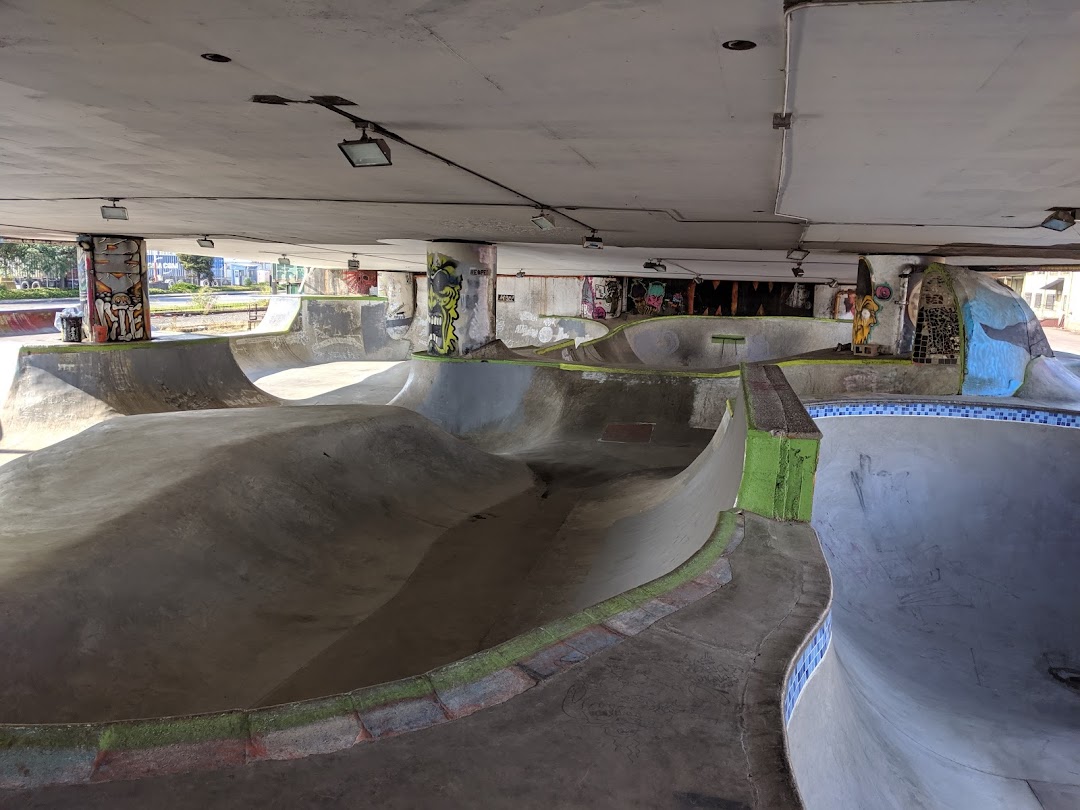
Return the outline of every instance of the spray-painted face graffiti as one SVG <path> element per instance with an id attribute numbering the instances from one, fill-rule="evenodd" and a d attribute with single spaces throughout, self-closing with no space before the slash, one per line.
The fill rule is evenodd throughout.
<path id="1" fill-rule="evenodd" d="M 428 292 L 429 320 L 429 353 L 444 355 L 452 354 L 457 348 L 456 324 L 458 317 L 461 292 L 461 278 L 457 271 L 457 263 L 449 257 L 442 254 L 432 254 L 429 259 Z"/>
<path id="2" fill-rule="evenodd" d="M 875 300 L 872 295 L 863 295 L 858 301 L 853 324 L 853 345 L 863 345 L 868 342 L 872 329 L 877 322 L 876 313 L 881 307 Z"/>

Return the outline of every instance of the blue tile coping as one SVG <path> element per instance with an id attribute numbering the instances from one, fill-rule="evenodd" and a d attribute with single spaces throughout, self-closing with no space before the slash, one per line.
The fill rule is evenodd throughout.
<path id="1" fill-rule="evenodd" d="M 821 661 L 831 641 L 832 615 L 828 612 L 792 668 L 784 690 L 783 704 L 784 724 L 788 724 L 797 701 L 809 679 Z"/>
<path id="2" fill-rule="evenodd" d="M 966 403 L 936 402 L 884 402 L 827 403 L 809 404 L 804 407 L 813 419 L 848 416 L 882 415 L 948 417 L 1043 424 L 1074 428 L 1080 427 L 1080 414 L 1032 407 L 1016 407 L 1001 405 L 981 405 Z"/>

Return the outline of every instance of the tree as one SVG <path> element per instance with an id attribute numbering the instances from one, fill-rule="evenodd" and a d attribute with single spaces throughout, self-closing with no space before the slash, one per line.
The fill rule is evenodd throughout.
<path id="1" fill-rule="evenodd" d="M 198 283 L 205 278 L 208 282 L 212 282 L 214 278 L 213 265 L 214 257 L 184 254 L 177 254 L 177 258 L 185 272 L 193 275 L 196 283 Z"/>
<path id="2" fill-rule="evenodd" d="M 0 246 L 0 274 L 17 278 L 31 278 L 64 279 L 75 268 L 76 260 L 75 246 L 71 244 L 35 242 L 2 242 Z"/>

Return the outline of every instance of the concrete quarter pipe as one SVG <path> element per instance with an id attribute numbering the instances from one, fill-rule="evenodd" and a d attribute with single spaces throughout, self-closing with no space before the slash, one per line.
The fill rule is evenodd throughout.
<path id="1" fill-rule="evenodd" d="M 1027 808 L 1049 810 L 1080 807 L 1080 694 L 1053 677 L 1050 671 L 1080 667 L 1080 591 L 1076 586 L 1080 547 L 1075 530 L 1073 493 L 1080 487 L 1080 429 L 979 419 L 906 416 L 852 416 L 817 420 L 824 435 L 813 517 L 834 579 L 833 641 L 794 709 L 789 726 L 789 754 L 807 808 Z"/>

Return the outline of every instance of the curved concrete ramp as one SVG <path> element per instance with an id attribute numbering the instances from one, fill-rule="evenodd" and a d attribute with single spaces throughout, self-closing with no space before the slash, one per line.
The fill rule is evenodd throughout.
<path id="1" fill-rule="evenodd" d="M 631 475 L 588 468 L 553 475 L 544 467 L 478 451 L 404 408 L 361 406 L 323 406 L 163 414 L 110 421 L 0 468 L 0 640 L 9 652 L 0 694 L 0 722 L 75 722 L 244 708 L 320 696 L 421 673 L 662 576 L 689 558 L 710 538 L 719 512 L 735 503 L 747 425 L 741 409 L 729 414 L 705 451 L 685 471 L 652 470 L 645 455 Z M 53 508 L 57 492 L 65 493 L 63 510 Z M 129 438 L 138 452 L 123 452 Z"/>
<path id="2" fill-rule="evenodd" d="M 1073 408 L 1080 408 L 1080 375 L 1068 363 L 1057 357 L 1040 356 L 1033 359 L 1028 365 L 1024 382 L 1015 394 L 1017 398 Z"/>
<path id="3" fill-rule="evenodd" d="M 1080 807 L 1080 694 L 1049 675 L 1051 667 L 1080 668 L 1080 590 L 1076 585 L 1080 548 L 1074 520 L 1080 477 L 1080 430 L 1011 422 L 905 416 L 852 416 L 817 420 L 823 435 L 813 518 L 834 578 L 833 642 L 796 705 L 789 728 L 790 753 L 799 788 L 809 810 L 912 808 L 1057 810 Z"/>
<path id="4" fill-rule="evenodd" d="M 11 382 L 0 410 L 0 448 L 28 452 L 61 440 L 113 416 L 188 410 L 278 405 L 278 400 L 253 386 L 233 359 L 227 338 L 183 338 L 132 344 L 85 345 L 81 344 L 25 345 L 8 355 Z"/>
<path id="5" fill-rule="evenodd" d="M 817 350 L 834 348 L 838 343 L 851 342 L 851 322 L 793 317 L 752 317 L 666 316 L 635 321 L 613 329 L 605 337 L 570 348 L 561 348 L 558 353 L 565 361 L 626 365 L 643 365 L 658 369 L 713 369 L 735 366 L 744 362 L 760 362 L 798 355 Z"/>

